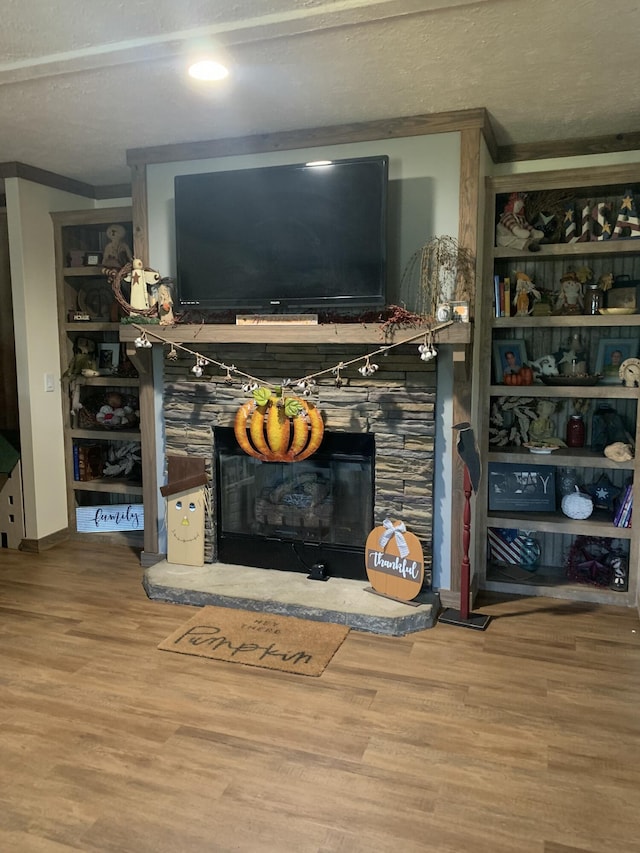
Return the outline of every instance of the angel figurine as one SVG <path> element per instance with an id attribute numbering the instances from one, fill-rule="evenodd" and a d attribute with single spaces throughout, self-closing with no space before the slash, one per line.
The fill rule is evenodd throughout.
<path id="1" fill-rule="evenodd" d="M 124 280 L 130 284 L 130 289 L 129 304 L 131 308 L 131 313 L 134 314 L 138 311 L 148 311 L 151 306 L 149 288 L 158 284 L 160 280 L 160 274 L 156 271 L 145 269 L 141 259 L 133 259 L 131 272 L 124 276 Z"/>

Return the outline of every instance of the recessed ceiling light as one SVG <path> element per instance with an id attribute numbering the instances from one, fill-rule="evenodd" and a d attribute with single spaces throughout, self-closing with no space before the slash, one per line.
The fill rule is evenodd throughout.
<path id="1" fill-rule="evenodd" d="M 192 64 L 188 70 L 189 75 L 197 80 L 206 81 L 212 81 L 221 80 L 228 76 L 229 72 L 227 68 L 221 64 L 211 60 L 202 60 Z"/>

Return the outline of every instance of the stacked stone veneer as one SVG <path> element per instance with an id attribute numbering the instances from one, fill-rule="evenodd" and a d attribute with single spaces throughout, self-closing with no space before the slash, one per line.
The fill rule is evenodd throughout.
<path id="1" fill-rule="evenodd" d="M 432 567 L 433 488 L 435 425 L 434 418 L 436 387 L 435 362 L 425 363 L 420 360 L 416 344 L 400 346 L 371 360 L 380 365 L 376 374 L 364 380 L 358 372 L 361 362 L 341 371 L 344 384 L 337 389 L 332 373 L 317 378 L 317 392 L 312 399 L 322 412 L 326 431 L 373 433 L 375 437 L 375 523 L 380 525 L 385 518 L 401 519 L 423 544 L 425 562 L 425 584 L 430 586 Z M 204 456 L 212 487 L 212 502 L 215 498 L 213 455 L 213 427 L 219 426 L 231 427 L 238 407 L 250 397 L 241 390 L 241 380 L 225 381 L 225 372 L 213 366 L 206 367 L 203 377 L 196 379 L 191 372 L 195 360 L 182 352 L 177 360 L 164 362 L 164 393 L 165 453 Z M 297 379 L 364 355 L 376 348 L 367 346 L 266 345 L 204 345 L 197 347 L 199 353 L 271 383 L 278 383 L 286 378 Z M 207 524 L 205 558 L 208 563 L 216 560 L 215 505 Z"/>

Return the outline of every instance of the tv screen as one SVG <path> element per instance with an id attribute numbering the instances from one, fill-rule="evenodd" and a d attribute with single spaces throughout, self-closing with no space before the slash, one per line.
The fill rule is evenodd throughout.
<path id="1" fill-rule="evenodd" d="M 327 165 L 299 164 L 179 176 L 175 177 L 175 208 L 178 300 L 182 308 L 255 310 L 260 312 L 384 305 L 385 299 L 388 156 L 382 156 L 333 161 Z"/>

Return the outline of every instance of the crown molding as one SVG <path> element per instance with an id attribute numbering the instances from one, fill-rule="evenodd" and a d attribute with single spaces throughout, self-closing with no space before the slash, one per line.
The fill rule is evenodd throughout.
<path id="1" fill-rule="evenodd" d="M 19 162 L 18 161 L 0 163 L 0 181 L 9 178 L 21 178 L 29 181 L 84 197 L 99 200 L 112 198 L 131 197 L 131 184 L 124 184 L 96 187 L 87 183 L 63 176 L 53 172 Z"/>
<path id="2" fill-rule="evenodd" d="M 603 154 L 640 149 L 640 132 L 631 132 L 597 137 L 530 143 L 522 143 L 497 147 L 496 163 L 502 163 L 531 160 L 563 158 L 564 157 Z"/>
<path id="3" fill-rule="evenodd" d="M 389 138 L 398 138 L 461 131 L 478 127 L 482 131 L 492 156 L 496 155 L 497 147 L 487 111 L 483 108 L 472 109 L 377 120 L 373 121 L 236 137 L 172 144 L 127 150 L 127 162 L 130 167 L 181 161 L 208 159 L 237 155 L 263 153 L 273 151 L 300 149 L 318 146 L 360 142 Z"/>

